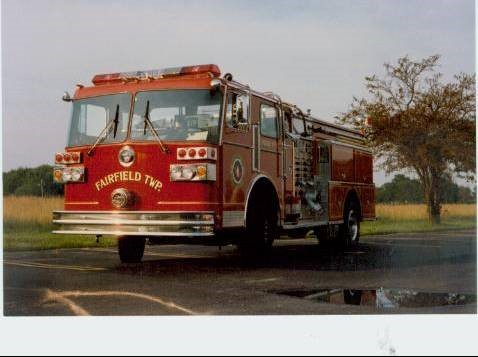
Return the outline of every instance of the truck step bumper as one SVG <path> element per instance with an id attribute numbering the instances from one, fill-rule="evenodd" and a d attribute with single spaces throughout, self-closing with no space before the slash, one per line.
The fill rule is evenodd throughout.
<path id="1" fill-rule="evenodd" d="M 169 237 L 209 237 L 214 236 L 214 212 L 166 212 L 130 211 L 53 211 L 53 223 L 58 227 L 52 232 L 58 234 L 97 235 Z"/>

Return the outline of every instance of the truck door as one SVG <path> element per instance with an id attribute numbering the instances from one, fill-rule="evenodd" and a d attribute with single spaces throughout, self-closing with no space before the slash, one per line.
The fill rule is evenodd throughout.
<path id="1" fill-rule="evenodd" d="M 248 93 L 230 88 L 227 92 L 226 104 L 223 127 L 222 154 L 223 158 L 222 163 L 223 199 L 223 227 L 240 227 L 244 225 L 244 220 L 245 202 L 249 183 L 253 174 L 251 155 L 252 142 L 250 114 L 250 97 Z"/>
<path id="2" fill-rule="evenodd" d="M 258 121 L 257 125 L 260 137 L 259 143 L 260 153 L 260 172 L 268 177 L 274 183 L 281 203 L 283 202 L 283 177 L 282 146 L 282 137 L 280 128 L 279 113 L 279 108 L 273 103 L 257 98 L 257 103 L 254 105 L 256 113 L 258 113 Z"/>

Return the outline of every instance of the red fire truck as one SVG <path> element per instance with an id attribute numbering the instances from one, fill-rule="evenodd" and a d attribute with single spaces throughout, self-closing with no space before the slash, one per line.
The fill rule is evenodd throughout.
<path id="1" fill-rule="evenodd" d="M 140 262 L 143 256 L 146 239 L 151 244 L 182 242 L 219 245 L 233 243 L 248 253 L 264 252 L 278 236 L 303 237 L 306 232 L 313 230 L 321 242 L 337 240 L 347 245 L 356 245 L 359 241 L 361 221 L 375 219 L 375 212 L 372 155 L 359 132 L 314 118 L 294 105 L 283 101 L 278 95 L 256 91 L 234 80 L 230 73 L 222 76 L 217 65 L 210 64 L 155 70 L 95 75 L 90 86 L 78 85 L 73 98 L 66 93 L 62 99 L 73 103 L 66 150 L 55 155 L 54 179 L 65 184 L 64 210 L 53 212 L 53 221 L 57 227 L 54 233 L 97 236 L 110 235 L 118 237 L 119 256 L 122 262 Z"/>

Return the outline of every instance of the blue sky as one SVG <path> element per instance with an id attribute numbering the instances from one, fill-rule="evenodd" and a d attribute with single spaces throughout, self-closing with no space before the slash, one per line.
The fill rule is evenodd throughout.
<path id="1" fill-rule="evenodd" d="M 311 109 L 313 114 L 327 120 L 347 109 L 353 96 L 364 96 L 364 76 L 375 73 L 382 74 L 384 62 L 391 62 L 406 54 L 414 58 L 421 58 L 438 53 L 442 55 L 441 70 L 449 80 L 455 72 L 475 72 L 475 1 L 400 0 L 300 1 L 89 1 L 3 0 L 2 5 L 2 57 L 4 170 L 52 162 L 54 152 L 62 150 L 65 144 L 70 107 L 59 99 L 65 89 L 72 92 L 76 83 L 89 83 L 94 74 L 202 63 L 217 63 L 223 71 L 233 73 L 236 79 L 260 90 L 277 92 L 286 100 Z M 375 177 L 378 184 L 390 179 L 378 171 Z"/>

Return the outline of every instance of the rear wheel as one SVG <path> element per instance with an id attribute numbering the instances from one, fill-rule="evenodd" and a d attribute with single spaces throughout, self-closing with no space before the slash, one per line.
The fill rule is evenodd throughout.
<path id="1" fill-rule="evenodd" d="M 350 201 L 344 213 L 344 223 L 340 226 L 339 233 L 340 239 L 345 248 L 355 248 L 358 246 L 360 238 L 360 221 L 359 210 L 358 206 L 354 201 Z"/>
<path id="2" fill-rule="evenodd" d="M 141 237 L 124 236 L 118 238 L 118 250 L 120 259 L 122 263 L 137 263 L 141 262 L 144 254 L 145 244 L 145 238 Z"/>

